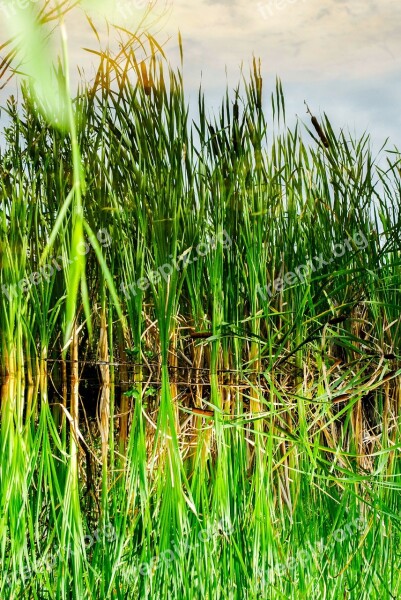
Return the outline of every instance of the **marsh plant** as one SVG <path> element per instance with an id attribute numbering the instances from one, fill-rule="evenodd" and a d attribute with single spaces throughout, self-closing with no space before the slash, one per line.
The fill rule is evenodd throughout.
<path id="1" fill-rule="evenodd" d="M 3 128 L 0 158 L 0 346 L 1 368 L 0 491 L 0 598 L 106 599 L 111 598 L 392 598 L 400 596 L 400 347 L 400 157 L 397 150 L 383 149 L 380 163 L 372 155 L 368 134 L 356 140 L 344 131 L 337 133 L 326 115 L 287 128 L 281 82 L 270 93 L 264 89 L 259 63 L 254 59 L 248 76 L 224 96 L 220 109 L 210 116 L 200 90 L 196 117 L 190 121 L 181 66 L 170 67 L 162 48 L 150 34 L 123 32 L 117 55 L 102 49 L 95 78 L 72 93 L 68 81 L 68 37 L 61 13 L 47 5 L 30 8 L 29 39 L 43 52 L 45 24 L 60 32 L 62 53 L 51 78 L 40 61 L 23 70 L 24 56 L 15 38 L 2 47 L 4 79 L 18 71 L 18 99 L 11 96 L 1 110 L 7 121 Z M 61 553 L 49 568 L 36 568 L 56 549 Z M 57 103 L 45 94 L 47 84 L 58 88 Z M 86 536 L 98 531 L 96 543 L 88 544 Z M 46 269 L 55 256 L 61 268 Z M 307 547 L 308 560 L 298 560 Z"/>

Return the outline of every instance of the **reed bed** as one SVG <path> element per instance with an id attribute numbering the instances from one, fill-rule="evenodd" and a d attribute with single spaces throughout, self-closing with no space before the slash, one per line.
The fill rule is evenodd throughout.
<path id="1" fill-rule="evenodd" d="M 149 36 L 147 59 L 127 50 L 115 61 L 103 54 L 94 83 L 79 85 L 64 129 L 48 122 L 30 88 L 22 84 L 20 105 L 11 97 L 2 109 L 9 117 L 0 158 L 0 337 L 1 341 L 0 598 L 83 599 L 397 598 L 400 594 L 400 339 L 400 155 L 388 149 L 386 168 L 373 157 L 368 134 L 357 141 L 345 132 L 336 132 L 325 115 L 287 129 L 283 89 L 264 90 L 258 61 L 233 92 L 227 91 L 217 115 L 209 114 L 201 91 L 196 120 L 189 121 L 182 70 L 170 68 L 155 40 Z"/>

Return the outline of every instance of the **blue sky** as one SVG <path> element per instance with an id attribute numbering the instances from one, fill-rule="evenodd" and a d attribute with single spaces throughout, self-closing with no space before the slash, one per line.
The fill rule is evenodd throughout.
<path id="1" fill-rule="evenodd" d="M 246 73 L 254 55 L 261 58 L 267 103 L 277 75 L 281 78 L 286 95 L 288 122 L 293 124 L 296 114 L 306 120 L 304 103 L 306 99 L 316 116 L 325 111 L 336 128 L 347 127 L 358 135 L 369 130 L 377 148 L 388 136 L 392 145 L 400 146 L 401 132 L 401 37 L 398 32 L 401 21 L 401 2 L 397 0 L 189 0 L 156 0 L 148 21 L 150 29 L 165 45 L 167 55 L 173 63 L 177 62 L 177 30 L 181 31 L 184 47 L 186 90 L 195 102 L 200 79 L 210 106 L 217 106 L 227 84 L 233 88 L 239 80 L 241 63 Z M 78 65 L 85 65 L 89 74 L 91 57 L 81 48 L 97 46 L 80 8 L 67 20 L 72 70 Z M 103 11 L 114 23 L 134 29 L 143 15 L 147 0 L 102 0 Z M 87 0 L 85 5 L 100 28 L 104 20 L 99 16 L 99 0 Z M 2 38 L 7 34 L 3 23 Z M 8 89 L 1 93 L 2 101 Z"/>
<path id="2" fill-rule="evenodd" d="M 190 88 L 196 88 L 201 70 L 205 89 L 216 103 L 226 83 L 225 68 L 227 64 L 229 85 L 236 85 L 241 61 L 248 66 L 253 54 L 261 58 L 266 83 L 265 89 L 272 88 L 276 74 L 281 78 L 286 93 L 287 111 L 290 123 L 296 114 L 304 118 L 305 114 L 304 99 L 316 114 L 325 111 L 337 127 L 348 127 L 360 135 L 366 130 L 371 132 L 376 146 L 389 136 L 392 143 L 399 146 L 401 139 L 401 39 L 399 31 L 401 20 L 401 2 L 392 0 L 264 0 L 257 2 L 243 0 L 231 1 L 204 0 L 196 3 L 175 0 L 168 28 L 174 24 L 182 30 L 186 53 L 186 78 Z"/>

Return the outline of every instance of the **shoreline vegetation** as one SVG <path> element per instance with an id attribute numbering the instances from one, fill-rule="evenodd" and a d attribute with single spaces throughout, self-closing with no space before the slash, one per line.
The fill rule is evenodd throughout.
<path id="1" fill-rule="evenodd" d="M 140 42 L 131 36 L 117 58 L 103 53 L 94 83 L 81 83 L 74 99 L 64 96 L 67 118 L 59 119 L 25 80 L 19 86 L 19 104 L 12 96 L 0 110 L 9 116 L 0 157 L 0 362 L 1 366 L 0 477 L 0 597 L 7 599 L 124 599 L 395 598 L 400 596 L 400 523 L 401 289 L 400 154 L 386 149 L 386 168 L 371 155 L 369 135 L 354 140 L 346 131 L 334 131 L 327 116 L 287 129 L 283 91 L 279 79 L 271 95 L 263 87 L 259 62 L 254 58 L 250 75 L 224 97 L 218 114 L 209 116 L 200 90 L 197 117 L 190 123 L 181 68 L 172 70 L 153 37 Z M 66 54 L 57 75 L 67 91 Z"/>

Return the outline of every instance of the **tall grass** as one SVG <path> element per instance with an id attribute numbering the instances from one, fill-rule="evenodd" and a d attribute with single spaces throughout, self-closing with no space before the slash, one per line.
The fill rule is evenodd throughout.
<path id="1" fill-rule="evenodd" d="M 169 68 L 154 38 L 148 37 L 148 59 L 132 51 L 120 54 L 117 62 L 103 55 L 94 84 L 81 86 L 69 109 L 69 127 L 61 129 L 49 123 L 28 86 L 21 86 L 21 106 L 11 98 L 2 110 L 9 115 L 0 162 L 1 269 L 0 276 L 1 399 L 0 520 L 1 598 L 33 598 L 393 598 L 399 595 L 399 491 L 400 333 L 400 199 L 399 152 L 387 152 L 387 169 L 372 156 L 368 135 L 356 141 L 344 132 L 336 134 L 327 117 L 286 129 L 284 95 L 279 81 L 269 100 L 257 61 L 233 94 L 227 91 L 218 114 L 209 117 L 200 91 L 197 120 L 189 122 L 182 70 Z M 91 365 L 96 366 L 94 386 L 83 387 Z"/>

